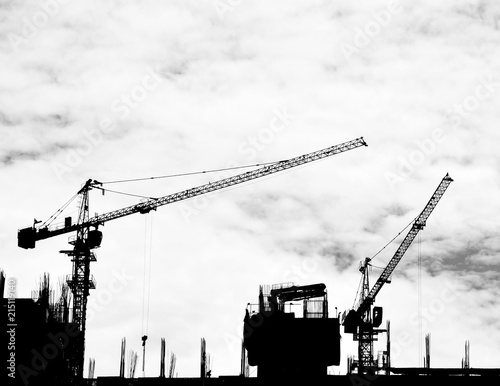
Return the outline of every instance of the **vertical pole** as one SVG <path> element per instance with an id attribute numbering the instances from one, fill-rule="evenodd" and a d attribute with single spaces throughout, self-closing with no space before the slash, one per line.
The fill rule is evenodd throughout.
<path id="1" fill-rule="evenodd" d="M 123 338 L 122 340 L 121 347 L 120 366 L 120 375 L 118 375 L 122 378 L 124 378 L 125 374 L 125 360 L 126 342 L 126 338 Z"/>
<path id="2" fill-rule="evenodd" d="M 145 334 L 143 337 L 142 335 L 143 357 L 143 362 L 142 367 L 143 377 L 145 377 L 145 349 L 146 341 L 148 337 Z"/>
<path id="3" fill-rule="evenodd" d="M 240 365 L 241 367 L 240 372 L 240 376 L 244 377 L 245 375 L 245 369 L 246 357 L 246 353 L 243 341 L 242 339 L 242 344 L 241 349 L 242 347 L 241 356 L 241 361 Z"/>
<path id="4" fill-rule="evenodd" d="M 203 380 L 205 378 L 206 372 L 206 342 L 204 338 L 202 338 L 201 341 L 201 349 L 200 368 L 200 376 Z"/>
<path id="5" fill-rule="evenodd" d="M 386 367 L 387 365 L 386 374 L 386 375 L 390 375 L 391 359 L 391 350 L 390 331 L 390 323 L 389 319 L 386 323 L 387 335 L 387 349 L 386 347 L 387 353 L 387 362 Z"/>
<path id="6" fill-rule="evenodd" d="M 160 378 L 165 378 L 165 339 L 163 338 L 161 338 L 161 344 L 160 363 Z"/>
<path id="7" fill-rule="evenodd" d="M 425 366 L 426 368 L 430 368 L 430 334 L 427 334 L 425 339 L 426 349 Z"/>

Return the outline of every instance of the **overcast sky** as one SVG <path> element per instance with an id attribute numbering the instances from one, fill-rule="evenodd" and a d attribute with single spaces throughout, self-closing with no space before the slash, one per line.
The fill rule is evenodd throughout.
<path id="1" fill-rule="evenodd" d="M 165 337 L 168 350 L 176 353 L 178 377 L 199 376 L 200 339 L 204 337 L 213 360 L 213 376 L 239 374 L 241 330 L 246 303 L 257 301 L 258 285 L 293 281 L 297 284 L 326 283 L 331 314 L 352 307 L 360 278 L 358 262 L 375 254 L 421 211 L 446 173 L 455 179 L 394 273 L 392 283 L 383 287 L 377 299 L 391 323 L 394 366 L 419 366 L 424 335 L 430 332 L 432 367 L 460 367 L 465 340 L 470 340 L 472 367 L 500 367 L 499 181 L 500 5 L 495 1 L 357 1 L 168 1 L 40 1 L 1 1 L 0 152 L 1 181 L 0 268 L 18 280 L 18 297 L 29 297 L 44 271 L 50 273 L 56 288 L 58 280 L 71 272 L 71 261 L 58 251 L 69 248 L 66 235 L 39 242 L 33 251 L 17 248 L 16 230 L 32 225 L 33 219 L 46 220 L 80 189 L 85 180 L 112 181 L 192 172 L 285 159 L 363 136 L 368 145 L 309 165 L 196 199 L 163 207 L 149 216 L 137 214 L 109 222 L 103 228 L 104 238 L 91 269 L 98 286 L 90 294 L 85 356 L 96 359 L 96 375 L 119 375 L 120 339 L 127 337 L 127 349 L 141 351 L 141 336 L 147 332 L 146 376 L 159 376 L 160 338 Z M 109 189 L 155 198 L 225 177 L 226 173 L 104 185 Z M 140 198 L 92 191 L 91 213 L 102 213 L 137 203 Z M 345 374 L 347 355 L 358 355 L 350 334 L 342 337 L 342 363 L 332 371 Z M 385 267 L 405 233 L 373 260 L 374 265 Z M 418 297 L 418 252 L 421 256 L 422 292 Z M 151 255 L 150 287 L 142 281 Z M 62 214 L 77 217 L 76 201 Z M 385 339 L 383 335 L 374 350 L 384 350 Z M 144 288 L 150 288 L 149 302 L 143 300 Z M 417 320 L 420 298 L 421 332 Z M 372 284 L 381 272 L 373 269 Z"/>

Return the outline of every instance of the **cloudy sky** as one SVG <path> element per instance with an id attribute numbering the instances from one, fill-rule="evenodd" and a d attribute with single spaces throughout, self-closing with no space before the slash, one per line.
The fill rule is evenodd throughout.
<path id="1" fill-rule="evenodd" d="M 166 338 L 167 350 L 176 353 L 178 377 L 199 376 L 200 338 L 205 337 L 215 376 L 239 374 L 241 326 L 247 302 L 257 302 L 258 285 L 292 281 L 296 284 L 326 283 L 331 313 L 352 307 L 360 279 L 358 262 L 378 251 L 419 214 L 446 173 L 455 178 L 426 225 L 376 300 L 391 323 L 394 366 L 418 366 L 421 362 L 424 334 L 431 333 L 432 367 L 460 367 L 465 341 L 470 340 L 472 367 L 500 367 L 499 179 L 500 7 L 494 0 L 430 1 L 293 1 L 87 1 L 49 0 L 42 2 L 3 0 L 1 4 L 0 145 L 1 186 L 0 265 L 8 277 L 18 278 L 18 297 L 29 297 L 44 271 L 50 273 L 54 283 L 71 272 L 71 261 L 58 251 L 68 248 L 66 234 L 39 242 L 33 251 L 17 248 L 16 229 L 31 226 L 33 219 L 46 220 L 72 197 L 87 179 L 114 181 L 193 172 L 286 159 L 363 136 L 369 145 L 284 173 L 185 202 L 162 207 L 149 216 L 137 214 L 109 222 L 103 228 L 104 240 L 91 269 L 98 285 L 89 298 L 86 358 L 96 358 L 96 375 L 118 375 L 121 339 L 126 336 L 128 349 L 141 351 L 141 336 L 147 332 L 146 376 L 159 375 L 160 338 Z M 219 173 L 103 185 L 108 189 L 148 197 L 159 197 L 227 176 Z M 92 191 L 91 213 L 103 213 L 139 202 L 138 197 Z M 341 365 L 332 371 L 345 374 L 347 355 L 357 355 L 351 336 L 343 335 Z M 384 268 L 403 237 L 399 238 L 374 259 L 373 264 Z M 63 215 L 77 216 L 76 200 Z M 418 289 L 418 256 L 422 260 L 420 296 Z M 381 337 L 376 351 L 384 349 L 385 337 Z M 381 271 L 372 269 L 372 284 Z"/>

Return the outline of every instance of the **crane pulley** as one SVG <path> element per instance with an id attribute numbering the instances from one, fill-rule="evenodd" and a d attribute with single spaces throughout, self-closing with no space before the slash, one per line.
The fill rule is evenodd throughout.
<path id="1" fill-rule="evenodd" d="M 83 379 L 84 349 L 84 344 L 86 317 L 86 307 L 89 290 L 95 287 L 90 271 L 90 262 L 97 261 L 92 250 L 100 246 L 103 234 L 98 230 L 99 226 L 109 221 L 137 213 L 145 214 L 161 206 L 177 202 L 225 188 L 259 178 L 283 171 L 360 147 L 367 146 L 365 140 L 361 137 L 317 151 L 286 160 L 266 165 L 260 168 L 158 198 L 151 198 L 140 203 L 90 218 L 89 213 L 89 191 L 100 188 L 102 184 L 98 181 L 89 179 L 77 193 L 80 197 L 79 213 L 77 222 L 73 224 L 70 217 L 66 219 L 63 225 L 40 225 L 36 222 L 30 227 L 18 230 L 18 246 L 25 249 L 35 248 L 36 242 L 48 238 L 76 231 L 76 236 L 69 241 L 75 248 L 71 251 L 62 251 L 70 256 L 73 262 L 73 270 L 72 277 L 67 281 L 73 294 L 73 317 L 72 322 L 77 324 L 80 332 L 75 341 L 70 360 L 70 364 L 75 379 Z"/>

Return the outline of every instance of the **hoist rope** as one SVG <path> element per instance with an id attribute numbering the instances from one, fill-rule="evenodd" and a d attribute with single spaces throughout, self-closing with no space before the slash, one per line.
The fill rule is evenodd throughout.
<path id="1" fill-rule="evenodd" d="M 225 171 L 233 170 L 252 167 L 265 166 L 278 163 L 279 162 L 267 162 L 269 163 L 264 163 L 231 167 L 225 168 L 215 169 L 204 171 L 182 173 L 152 177 L 141 178 L 120 180 L 104 182 L 100 182 L 101 185 L 106 184 L 120 183 L 127 182 L 133 182 L 149 180 L 176 177 L 194 175 Z M 100 190 L 103 192 L 107 192 L 145 199 L 149 199 L 153 200 L 157 198 L 141 195 L 103 188 L 99 186 L 94 186 L 94 188 Z"/>
<path id="2" fill-rule="evenodd" d="M 223 168 L 214 169 L 202 171 L 191 172 L 172 174 L 168 175 L 156 176 L 141 178 L 118 180 L 114 181 L 100 182 L 101 185 L 105 184 L 109 184 L 141 181 L 186 176 L 218 172 L 234 170 L 254 167 L 265 166 L 278 163 L 281 161 L 277 161 L 273 162 L 269 162 Z M 79 194 L 81 192 L 78 192 L 51 216 L 41 224 L 41 227 L 50 225 L 68 206 Z M 108 189 L 105 189 L 99 186 L 93 186 L 94 189 L 98 189 L 103 192 L 109 192 L 134 197 L 145 199 L 157 199 L 154 197 L 146 196 Z"/>
<path id="3" fill-rule="evenodd" d="M 47 226 L 51 224 L 57 217 L 57 216 L 65 210 L 68 206 L 78 195 L 78 193 L 77 193 L 70 199 L 60 208 L 52 215 L 45 221 L 42 223 L 41 227 Z"/>
<path id="4" fill-rule="evenodd" d="M 418 246 L 417 253 L 418 257 L 417 262 L 417 270 L 418 268 L 417 277 L 417 286 L 418 290 L 417 295 L 418 299 L 417 300 L 418 306 L 417 304 L 418 310 L 418 339 L 419 361 L 420 368 L 422 364 L 422 339 L 423 335 L 422 326 L 422 274 L 421 269 L 422 265 L 421 248 L 421 236 L 419 233 L 418 238 Z"/>
<path id="5" fill-rule="evenodd" d="M 360 299 L 360 290 L 362 287 L 363 280 L 363 276 L 362 274 L 356 293 L 353 303 L 353 310 L 356 306 L 356 304 L 359 297 Z"/>
<path id="6" fill-rule="evenodd" d="M 378 255 L 393 242 L 397 238 L 411 225 L 413 224 L 416 219 L 416 218 L 409 223 L 394 237 L 384 246 L 375 254 L 370 258 L 370 262 L 371 261 Z M 356 293 L 353 305 L 353 309 L 354 308 L 356 307 L 356 302 L 360 294 L 360 288 L 362 288 L 363 276 L 362 274 L 362 276 L 359 285 L 358 284 L 358 289 Z M 382 267 L 374 266 L 370 264 L 370 266 L 372 266 L 376 268 L 383 269 Z"/>
<path id="7" fill-rule="evenodd" d="M 148 332 L 149 323 L 150 301 L 151 277 L 151 270 L 153 243 L 153 215 L 151 212 L 150 217 L 150 235 L 149 246 L 150 246 L 149 253 L 149 259 L 148 280 L 147 306 L 146 323 L 146 335 Z"/>
<path id="8" fill-rule="evenodd" d="M 105 184 L 109 184 L 141 181 L 186 176 L 219 172 L 262 166 L 273 165 L 282 161 L 275 161 L 273 162 L 269 162 L 238 166 L 223 168 L 213 169 L 201 171 L 181 173 L 166 175 L 141 178 L 118 180 L 112 181 L 100 182 L 101 185 Z M 79 194 L 78 192 L 51 216 L 41 224 L 41 227 L 50 225 L 67 207 Z M 103 192 L 109 192 L 134 197 L 145 199 L 155 199 L 155 197 L 146 196 L 108 189 L 105 189 L 99 186 L 93 186 L 94 189 L 98 189 Z"/>
<path id="9" fill-rule="evenodd" d="M 388 246 L 398 237 L 411 225 L 412 225 L 416 218 L 414 219 L 392 239 L 381 249 L 374 255 L 372 256 L 370 260 L 372 260 L 379 254 Z"/>
<path id="10" fill-rule="evenodd" d="M 103 192 L 109 192 L 117 194 L 125 195 L 135 197 L 146 199 L 155 199 L 155 197 L 152 197 L 140 195 L 129 193 L 113 190 L 109 189 L 105 189 L 100 187 L 95 187 L 95 189 L 98 189 L 102 191 Z"/>
<path id="11" fill-rule="evenodd" d="M 148 337 L 149 317 L 150 304 L 151 272 L 152 249 L 153 227 L 153 218 L 152 214 L 149 214 L 150 223 L 148 228 L 148 216 L 145 216 L 144 252 L 143 281 L 143 291 L 142 314 L 142 335 L 141 333 L 143 344 L 143 377 L 145 377 L 145 351 L 146 341 Z M 149 233 L 149 243 L 148 240 L 148 231 Z"/>
<path id="12" fill-rule="evenodd" d="M 148 331 L 149 313 L 150 291 L 151 264 L 152 254 L 152 227 L 153 221 L 152 214 L 149 214 L 150 219 L 149 230 L 148 227 L 148 216 L 145 216 L 145 223 L 144 246 L 144 254 L 143 277 L 143 293 L 142 316 L 142 334 L 147 335 Z M 148 232 L 149 234 L 149 241 L 148 238 Z"/>
<path id="13" fill-rule="evenodd" d="M 224 168 L 214 169 L 202 171 L 181 173 L 175 174 L 166 175 L 149 177 L 141 178 L 129 179 L 119 180 L 113 181 L 101 182 L 101 184 L 109 184 L 129 182 L 134 182 L 148 180 L 168 178 L 201 174 L 233 170 L 237 170 L 238 169 L 254 167 L 272 165 L 281 161 L 276 161 L 274 162 L 260 163 L 256 164 L 248 165 L 237 166 Z"/>

